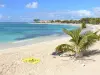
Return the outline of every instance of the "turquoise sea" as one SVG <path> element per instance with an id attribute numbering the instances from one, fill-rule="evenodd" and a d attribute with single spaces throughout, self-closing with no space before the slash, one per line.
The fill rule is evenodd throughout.
<path id="1" fill-rule="evenodd" d="M 34 38 L 44 36 L 48 36 L 52 35 L 59 36 L 66 35 L 62 32 L 62 28 L 65 28 L 69 30 L 72 30 L 78 28 L 76 26 L 66 25 L 57 25 L 53 24 L 55 25 L 51 24 L 34 24 L 26 23 L 12 22 L 1 22 L 0 25 L 0 43 L 5 42 L 10 42 L 22 40 Z"/>

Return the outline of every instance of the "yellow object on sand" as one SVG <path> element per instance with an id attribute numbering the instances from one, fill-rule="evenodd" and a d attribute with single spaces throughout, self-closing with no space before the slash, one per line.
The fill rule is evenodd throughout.
<path id="1" fill-rule="evenodd" d="M 35 58 L 31 57 L 32 58 L 25 58 L 21 60 L 24 62 L 29 63 L 36 64 L 40 62 L 40 59 Z"/>

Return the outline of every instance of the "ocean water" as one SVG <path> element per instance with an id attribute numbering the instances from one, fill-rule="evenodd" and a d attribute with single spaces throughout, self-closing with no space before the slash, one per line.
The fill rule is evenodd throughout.
<path id="1" fill-rule="evenodd" d="M 10 42 L 22 40 L 34 38 L 44 36 L 52 36 L 50 35 L 60 36 L 65 35 L 62 30 L 62 28 L 65 28 L 69 30 L 72 30 L 78 28 L 76 26 L 66 25 L 57 25 L 53 24 L 55 25 L 51 24 L 37 24 L 23 23 L 19 23 L 15 22 L 17 23 L 13 22 L 12 23 L 8 22 L 1 22 L 0 25 L 0 43 L 5 42 Z"/>

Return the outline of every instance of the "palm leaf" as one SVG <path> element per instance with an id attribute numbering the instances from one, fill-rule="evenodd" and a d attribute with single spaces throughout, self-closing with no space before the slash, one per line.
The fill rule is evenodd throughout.
<path id="1" fill-rule="evenodd" d="M 100 29 L 95 32 L 93 33 L 97 34 L 100 30 Z"/>
<path id="2" fill-rule="evenodd" d="M 71 31 L 64 29 L 63 30 L 64 32 L 72 37 L 71 41 L 77 44 L 79 43 L 79 41 L 81 29 L 71 30 Z"/>
<path id="3" fill-rule="evenodd" d="M 100 39 L 100 35 L 98 35 L 96 34 L 100 31 L 99 30 L 95 32 L 91 32 L 91 31 L 86 32 L 83 34 L 81 34 L 81 29 L 71 30 L 71 31 L 64 29 L 63 30 L 64 32 L 70 36 L 71 36 L 71 40 L 70 40 L 72 43 L 72 45 L 66 44 L 62 44 L 56 47 L 56 51 L 59 52 L 63 53 L 64 52 L 71 51 L 77 54 L 78 53 L 79 53 L 85 50 L 91 46 L 99 39 Z"/>
<path id="4" fill-rule="evenodd" d="M 88 32 L 82 36 L 82 38 L 79 44 L 79 46 L 81 50 L 86 49 L 90 46 L 94 44 L 93 43 L 97 41 L 98 38 L 96 34 L 90 31 L 91 32 Z"/>
<path id="5" fill-rule="evenodd" d="M 73 46 L 72 46 L 68 44 L 60 44 L 62 45 L 58 45 L 56 48 L 56 52 L 63 52 L 61 53 L 65 52 L 70 51 L 74 52 L 74 50 Z"/>

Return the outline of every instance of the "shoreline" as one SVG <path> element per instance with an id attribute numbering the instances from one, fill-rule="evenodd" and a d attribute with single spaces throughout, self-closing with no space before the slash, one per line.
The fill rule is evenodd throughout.
<path id="1" fill-rule="evenodd" d="M 7 53 L 19 51 L 21 50 L 11 50 L 14 49 L 18 49 L 16 48 L 20 49 L 19 48 L 25 49 L 26 48 L 27 50 L 28 47 L 37 46 L 42 46 L 44 44 L 50 44 L 54 42 L 55 43 L 60 42 L 60 43 L 63 42 L 61 43 L 69 42 L 70 38 L 71 37 L 65 37 L 65 36 L 57 38 L 53 39 L 55 38 L 47 40 L 39 42 L 33 43 L 32 41 L 31 44 L 29 44 L 25 45 L 12 47 L 3 49 L 4 50 L 0 50 L 0 53 Z M 29 40 L 26 40 L 19 42 L 15 42 L 15 44 L 19 44 L 20 45 L 22 43 L 20 42 L 24 43 L 26 42 L 25 41 L 27 42 L 29 42 Z M 13 41 L 12 44 L 14 44 Z M 59 45 L 59 43 L 57 44 Z M 23 49 L 22 51 L 24 51 Z M 32 40 L 32 39 L 31 38 L 31 40 Z"/>
<path id="2" fill-rule="evenodd" d="M 17 47 L 25 46 L 35 44 L 44 42 L 49 41 L 50 41 L 62 38 L 69 38 L 69 36 L 65 35 L 60 35 L 62 36 L 56 35 L 52 35 L 48 36 L 43 36 L 29 39 L 22 40 L 10 42 L 0 43 L 0 51 L 2 51 L 6 49 Z M 45 39 L 44 40 L 44 38 L 45 38 Z"/>
<path id="3" fill-rule="evenodd" d="M 64 57 L 56 56 L 56 58 L 53 57 L 52 52 L 56 51 L 55 50 L 55 47 L 59 45 L 60 44 L 64 43 L 68 43 L 68 42 L 70 38 L 62 37 L 64 38 L 60 38 L 55 40 L 51 40 L 44 42 L 39 43 L 25 46 L 10 48 L 0 52 L 0 71 L 1 75 L 62 75 L 60 74 L 65 75 L 75 75 L 73 74 L 82 75 L 86 75 L 88 73 L 90 75 L 94 75 L 94 74 L 98 75 L 100 74 L 99 71 L 100 67 L 98 66 L 100 62 L 99 57 L 100 59 L 100 55 L 90 56 L 92 57 L 87 57 L 86 56 L 87 60 L 76 61 L 72 61 L 74 60 L 68 57 Z M 41 59 L 39 60 L 41 61 L 37 64 L 31 64 L 22 62 L 23 57 L 24 58 L 28 58 L 26 57 L 33 57 Z M 99 44 L 100 46 L 100 41 L 98 42 L 89 49 L 95 50 L 93 49 L 98 49 L 100 50 Z M 85 64 L 84 68 L 83 65 L 83 64 Z M 67 73 L 66 71 L 67 69 Z M 80 70 L 80 74 L 79 72 Z"/>
<path id="4" fill-rule="evenodd" d="M 68 23 L 28 23 L 31 24 L 46 24 L 57 25 L 71 25 L 76 26 L 80 26 L 82 24 L 78 24 Z"/>
<path id="5" fill-rule="evenodd" d="M 58 56 L 54 57 L 52 54 L 55 50 L 56 46 L 57 46 L 64 43 L 70 43 L 69 41 L 70 37 L 61 37 L 63 38 L 58 38 L 54 40 L 48 40 L 47 42 L 47 40 L 43 42 L 41 42 L 34 44 L 24 46 L 16 47 L 5 49 L 2 51 L 0 51 L 0 75 L 88 75 L 86 74 L 91 75 L 100 75 L 100 66 L 97 66 L 100 64 L 100 41 L 99 41 L 89 48 L 89 50 L 95 50 L 93 51 L 98 50 L 99 52 L 99 53 L 93 55 L 88 57 L 85 57 L 86 59 L 74 61 L 72 58 L 68 57 L 62 57 Z M 30 58 L 28 57 L 39 58 L 40 60 L 40 62 L 36 64 L 25 63 L 21 60 L 24 58 Z M 82 65 L 85 64 L 85 66 Z"/>
<path id="6" fill-rule="evenodd" d="M 62 37 L 67 35 L 62 35 L 61 36 L 59 34 L 56 35 L 56 34 L 48 35 L 48 36 L 40 36 L 40 37 L 30 38 L 31 39 L 15 40 L 15 41 L 11 41 L 11 42 L 2 42 L 0 43 L 0 50 L 2 50 L 2 49 L 12 48 L 12 47 L 19 47 L 19 46 L 23 46 L 23 45 L 26 46 L 26 45 L 30 45 L 34 43 L 42 42 L 47 40 L 48 41 L 48 40 L 55 40 L 55 39 L 58 39 L 59 37 Z M 62 24 L 55 23 L 55 25 L 62 25 Z M 38 23 L 38 24 L 43 24 L 43 23 Z M 46 23 L 52 25 L 51 23 Z M 68 24 L 63 24 L 63 25 L 68 25 Z M 35 24 L 35 23 L 32 23 L 32 24 Z M 44 40 L 43 38 L 45 38 Z M 32 40 L 33 42 L 31 42 Z M 49 37 L 51 37 L 49 38 Z M 40 40 L 38 41 L 38 40 Z M 19 44 L 17 45 L 17 44 Z M 37 24 L 37 23 L 36 24 Z M 78 26 L 78 25 L 77 25 Z M 41 38 L 42 38 L 42 39 Z M 40 39 L 41 39 L 41 40 Z M 27 44 L 28 43 L 28 44 Z"/>
<path id="7" fill-rule="evenodd" d="M 60 37 L 59 35 L 40 36 L 40 37 L 36 37 L 36 38 L 25 39 L 25 40 L 18 40 L 18 41 L 13 41 L 13 42 L 4 42 L 4 43 L 0 43 L 0 52 L 1 50 L 8 49 L 8 48 L 13 48 L 13 47 L 21 47 L 21 46 L 26 46 L 26 45 L 36 44 L 36 43 L 44 42 L 44 41 L 50 41 L 51 40 L 59 39 L 65 37 L 67 38 L 68 37 L 67 35 L 61 35 Z M 93 25 L 92 26 L 87 24 L 87 30 L 89 28 L 90 29 L 90 28 L 95 31 L 95 29 L 98 29 L 98 28 L 100 29 L 100 28 L 99 28 L 100 26 L 99 25 L 94 25 L 94 26 Z M 73 24 L 75 26 L 76 25 L 79 26 L 80 24 L 78 25 L 78 24 Z M 58 23 L 54 23 L 58 25 Z M 41 23 L 39 23 L 40 25 Z M 50 25 L 51 25 L 51 22 Z M 62 25 L 62 24 L 61 24 Z M 66 25 L 66 24 L 65 24 Z M 68 25 L 68 24 L 67 24 Z M 71 24 L 72 25 L 72 24 Z M 99 27 L 98 26 L 99 26 Z M 45 38 L 45 39 L 44 39 Z"/>
<path id="8" fill-rule="evenodd" d="M 81 26 L 81 23 L 77 24 L 69 23 L 28 23 L 31 24 L 45 24 L 58 25 L 68 25 L 77 26 Z M 94 24 L 86 24 L 87 26 L 94 25 Z M 100 25 L 100 24 L 95 24 L 96 25 Z"/>

